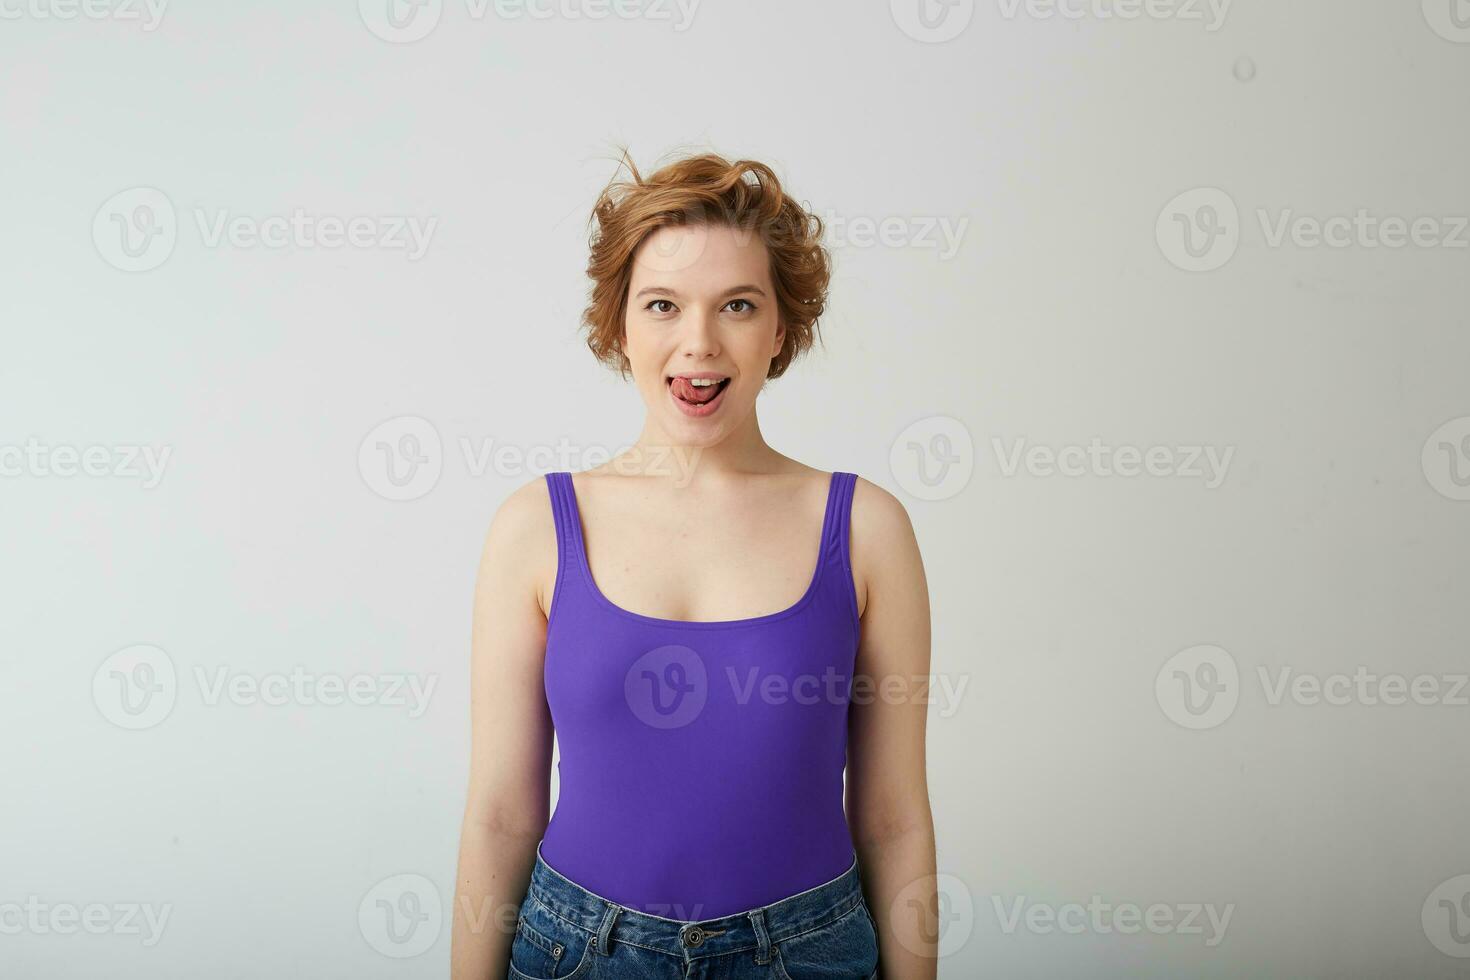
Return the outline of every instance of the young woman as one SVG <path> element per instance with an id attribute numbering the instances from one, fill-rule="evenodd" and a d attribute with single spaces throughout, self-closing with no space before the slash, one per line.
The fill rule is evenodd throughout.
<path id="1" fill-rule="evenodd" d="M 471 768 L 456 887 L 452 957 L 455 980 L 839 978 L 934 978 L 935 847 L 924 768 L 930 612 L 922 563 L 907 513 L 891 494 L 849 472 L 823 472 L 780 454 L 764 441 L 755 410 L 760 391 L 811 346 L 830 276 L 819 220 L 786 195 L 762 163 L 699 155 L 608 186 L 596 204 L 589 269 L 594 288 L 584 318 L 592 353 L 633 378 L 647 411 L 635 446 L 601 467 L 529 481 L 504 502 L 487 532 L 474 605 Z M 560 748 L 558 805 L 547 822 L 553 732 Z"/>

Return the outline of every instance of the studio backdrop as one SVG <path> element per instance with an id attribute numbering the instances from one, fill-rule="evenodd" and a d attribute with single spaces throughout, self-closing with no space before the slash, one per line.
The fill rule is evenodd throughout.
<path id="1" fill-rule="evenodd" d="M 835 269 L 819 346 L 761 396 L 761 429 L 775 448 L 820 468 L 852 471 L 897 495 L 914 521 L 934 617 L 928 772 L 938 837 L 940 977 L 1453 977 L 1470 965 L 1470 714 L 1465 619 L 1470 543 L 1469 9 L 1462 0 L 1386 3 L 1315 0 L 985 0 L 789 3 L 772 0 L 348 0 L 228 4 L 183 0 L 0 0 L 0 555 L 0 975 L 7 977 L 445 977 L 456 852 L 466 785 L 471 591 L 486 526 L 507 494 L 548 471 L 594 467 L 635 439 L 643 412 L 635 390 L 593 360 L 577 327 L 586 296 L 587 213 L 625 146 L 642 169 L 691 150 L 765 161 L 823 222 Z"/>

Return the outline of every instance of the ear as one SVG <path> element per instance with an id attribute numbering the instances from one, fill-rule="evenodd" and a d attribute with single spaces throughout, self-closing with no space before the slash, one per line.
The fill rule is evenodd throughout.
<path id="1" fill-rule="evenodd" d="M 784 320 L 778 316 L 777 326 L 770 357 L 775 358 L 783 348 L 786 331 Z"/>

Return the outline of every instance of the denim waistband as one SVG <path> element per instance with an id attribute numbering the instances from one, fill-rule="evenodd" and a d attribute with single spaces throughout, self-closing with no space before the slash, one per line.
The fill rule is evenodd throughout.
<path id="1" fill-rule="evenodd" d="M 610 954 L 613 943 L 625 943 L 692 960 L 756 949 L 758 963 L 769 962 L 771 945 L 818 928 L 846 914 L 863 900 L 856 855 L 848 869 L 837 877 L 766 906 L 707 920 L 674 920 L 628 908 L 585 889 L 551 868 L 542 858 L 538 842 L 536 859 L 529 881 L 528 894 L 554 914 L 595 935 L 593 946 L 598 953 Z"/>

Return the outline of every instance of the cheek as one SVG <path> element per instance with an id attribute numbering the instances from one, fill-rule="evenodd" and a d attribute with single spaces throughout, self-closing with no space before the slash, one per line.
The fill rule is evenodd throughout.
<path id="1" fill-rule="evenodd" d="M 646 357 L 658 354 L 660 333 L 653 325 L 642 321 L 635 315 L 630 315 L 624 322 L 622 343 L 625 351 L 630 357 L 639 356 Z"/>
<path id="2" fill-rule="evenodd" d="M 777 325 L 773 322 L 761 328 L 754 329 L 743 339 L 740 347 L 742 363 L 763 365 L 771 359 L 780 348 L 781 339 Z"/>

